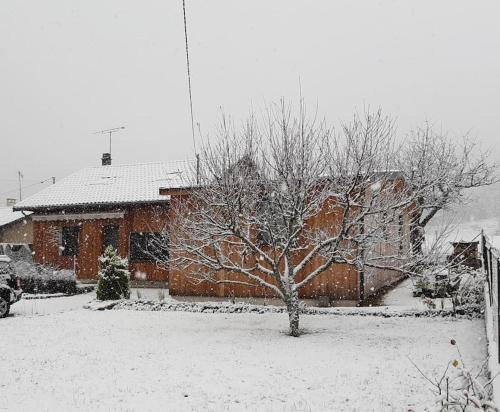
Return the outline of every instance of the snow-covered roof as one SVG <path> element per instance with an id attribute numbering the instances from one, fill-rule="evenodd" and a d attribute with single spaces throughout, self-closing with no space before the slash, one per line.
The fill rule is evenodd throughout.
<path id="1" fill-rule="evenodd" d="M 74 173 L 15 205 L 14 210 L 30 210 L 77 206 L 116 204 L 123 204 L 164 201 L 169 200 L 169 196 L 160 195 L 159 188 L 181 188 L 189 185 L 192 171 L 192 161 L 178 161 L 165 163 L 160 162 L 150 163 L 88 167 Z"/>
<path id="2" fill-rule="evenodd" d="M 0 207 L 0 227 L 14 222 L 18 220 L 22 219 L 25 217 L 22 212 L 18 211 L 13 211 L 13 209 L 10 205 L 9 207 Z"/>

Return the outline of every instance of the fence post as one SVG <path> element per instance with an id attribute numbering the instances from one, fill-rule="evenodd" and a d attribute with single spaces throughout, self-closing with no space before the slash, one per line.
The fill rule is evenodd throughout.
<path id="1" fill-rule="evenodd" d="M 492 298 L 492 285 L 490 279 L 490 263 L 488 258 L 489 256 L 488 249 L 486 243 L 486 238 L 482 229 L 481 231 L 481 251 L 482 263 L 483 269 L 486 275 L 487 282 L 489 287 L 488 294 L 490 302 L 490 307 L 493 303 Z"/>

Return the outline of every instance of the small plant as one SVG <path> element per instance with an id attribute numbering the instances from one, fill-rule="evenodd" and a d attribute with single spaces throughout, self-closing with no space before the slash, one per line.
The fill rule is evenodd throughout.
<path id="1" fill-rule="evenodd" d="M 99 258 L 99 270 L 96 294 L 98 300 L 116 300 L 130 297 L 128 263 L 127 259 L 121 258 L 116 250 L 112 247 L 108 246 L 103 254 Z"/>
<path id="2" fill-rule="evenodd" d="M 428 298 L 423 298 L 422 301 L 430 310 L 436 309 L 436 305 L 434 301 L 432 299 Z"/>
<path id="3" fill-rule="evenodd" d="M 415 282 L 413 295 L 416 297 L 424 296 L 425 297 L 430 297 L 432 294 L 432 289 L 431 282 L 428 276 L 427 276 L 423 274 L 419 276 Z"/>
<path id="4" fill-rule="evenodd" d="M 454 412 L 477 412 L 481 411 L 496 412 L 500 410 L 491 400 L 491 385 L 496 376 L 487 380 L 486 361 L 478 371 L 474 372 L 468 369 L 465 364 L 457 342 L 452 338 L 449 343 L 456 348 L 457 358 L 449 361 L 440 378 L 429 378 L 410 358 L 410 361 L 424 378 L 431 384 L 433 393 L 435 394 L 435 410 L 441 412 L 447 411 Z"/>

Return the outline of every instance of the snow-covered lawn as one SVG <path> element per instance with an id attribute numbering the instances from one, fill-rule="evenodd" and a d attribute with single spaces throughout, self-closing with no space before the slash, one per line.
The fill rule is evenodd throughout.
<path id="1" fill-rule="evenodd" d="M 431 376 L 437 375 L 456 354 L 448 339 L 453 337 L 458 341 L 468 366 L 479 365 L 486 359 L 484 320 L 452 320 L 440 318 L 389 318 L 350 316 L 302 316 L 300 325 L 308 332 L 298 339 L 286 336 L 287 320 L 286 314 L 218 314 L 171 312 L 145 312 L 118 310 L 96 312 L 78 308 L 79 297 L 43 300 L 45 304 L 69 301 L 65 313 L 45 307 L 45 316 L 31 316 L 22 305 L 13 307 L 13 316 L 0 320 L 0 333 L 4 344 L 0 353 L 0 407 L 10 411 L 42 410 L 143 411 L 152 410 L 187 411 L 191 410 L 354 411 L 389 411 L 424 410 L 421 405 L 433 403 L 428 384 L 409 362 L 408 356 Z"/>
<path id="2" fill-rule="evenodd" d="M 23 299 L 11 306 L 11 312 L 15 317 L 20 316 L 33 316 L 46 315 L 76 310 L 81 310 L 84 304 L 95 298 L 95 293 L 91 292 L 91 293 L 77 295 L 65 297 L 56 297 L 44 299 Z M 3 325 L 3 318 L 0 324 L 1 329 Z"/>

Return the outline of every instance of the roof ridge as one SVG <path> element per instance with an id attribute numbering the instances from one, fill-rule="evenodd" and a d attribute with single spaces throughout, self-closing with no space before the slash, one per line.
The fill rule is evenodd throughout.
<path id="1" fill-rule="evenodd" d="M 80 169 L 78 170 L 91 169 L 107 167 L 105 168 L 127 167 L 132 166 L 157 165 L 165 165 L 175 163 L 187 163 L 194 162 L 197 160 L 195 159 L 187 159 L 185 160 L 178 160 L 160 161 L 144 162 L 134 163 L 114 164 L 108 165 L 102 166 L 104 165 L 87 166 Z"/>

